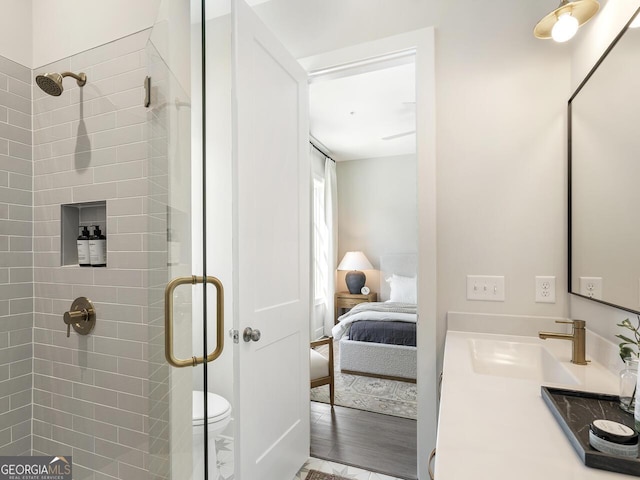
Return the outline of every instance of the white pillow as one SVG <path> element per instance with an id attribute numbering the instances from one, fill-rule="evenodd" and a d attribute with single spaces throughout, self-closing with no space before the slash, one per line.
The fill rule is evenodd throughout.
<path id="1" fill-rule="evenodd" d="M 406 303 L 417 304 L 417 281 L 416 277 L 406 277 L 394 274 L 385 280 L 390 284 L 390 297 L 389 301 Z"/>

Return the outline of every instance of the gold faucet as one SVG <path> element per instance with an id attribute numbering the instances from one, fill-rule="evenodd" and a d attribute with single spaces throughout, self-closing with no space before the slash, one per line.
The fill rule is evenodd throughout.
<path id="1" fill-rule="evenodd" d="M 586 359 L 586 330 L 585 328 L 586 322 L 582 320 L 575 320 L 571 321 L 556 321 L 556 323 L 563 324 L 573 324 L 572 334 L 549 332 L 539 332 L 539 338 L 543 339 L 551 338 L 569 340 L 572 342 L 572 357 L 571 362 L 578 365 L 587 365 L 588 361 Z"/>

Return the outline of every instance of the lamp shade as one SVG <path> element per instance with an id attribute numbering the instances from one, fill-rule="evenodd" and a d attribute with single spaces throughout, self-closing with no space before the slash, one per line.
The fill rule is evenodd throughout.
<path id="1" fill-rule="evenodd" d="M 592 18 L 598 11 L 600 6 L 597 0 L 561 0 L 560 5 L 554 10 L 541 19 L 534 28 L 534 34 L 537 38 L 544 39 L 552 38 L 558 42 L 562 42 L 568 40 L 576 33 L 577 29 Z"/>
<path id="2" fill-rule="evenodd" d="M 337 268 L 339 270 L 371 270 L 374 268 L 362 251 L 354 251 L 350 252 L 347 252 L 340 263 Z"/>

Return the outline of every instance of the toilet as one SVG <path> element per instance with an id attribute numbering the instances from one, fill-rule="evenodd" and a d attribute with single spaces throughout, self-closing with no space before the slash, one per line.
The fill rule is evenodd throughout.
<path id="1" fill-rule="evenodd" d="M 208 435 L 209 440 L 208 445 L 208 452 L 209 478 L 215 480 L 219 479 L 219 473 L 217 467 L 217 454 L 215 446 L 215 440 L 222 432 L 229 423 L 231 416 L 231 405 L 227 400 L 219 395 L 208 392 L 207 397 L 207 401 L 208 417 L 207 421 Z M 192 415 L 193 437 L 193 479 L 200 479 L 204 478 L 204 427 L 205 423 L 204 414 L 204 396 L 202 391 L 193 391 L 192 394 L 193 417 Z"/>

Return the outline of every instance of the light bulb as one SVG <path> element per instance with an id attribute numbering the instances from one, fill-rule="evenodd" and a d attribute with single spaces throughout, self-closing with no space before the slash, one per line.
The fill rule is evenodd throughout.
<path id="1" fill-rule="evenodd" d="M 551 34 L 553 40 L 559 43 L 565 42 L 572 38 L 576 33 L 579 27 L 579 21 L 568 12 L 561 15 L 553 26 Z"/>

